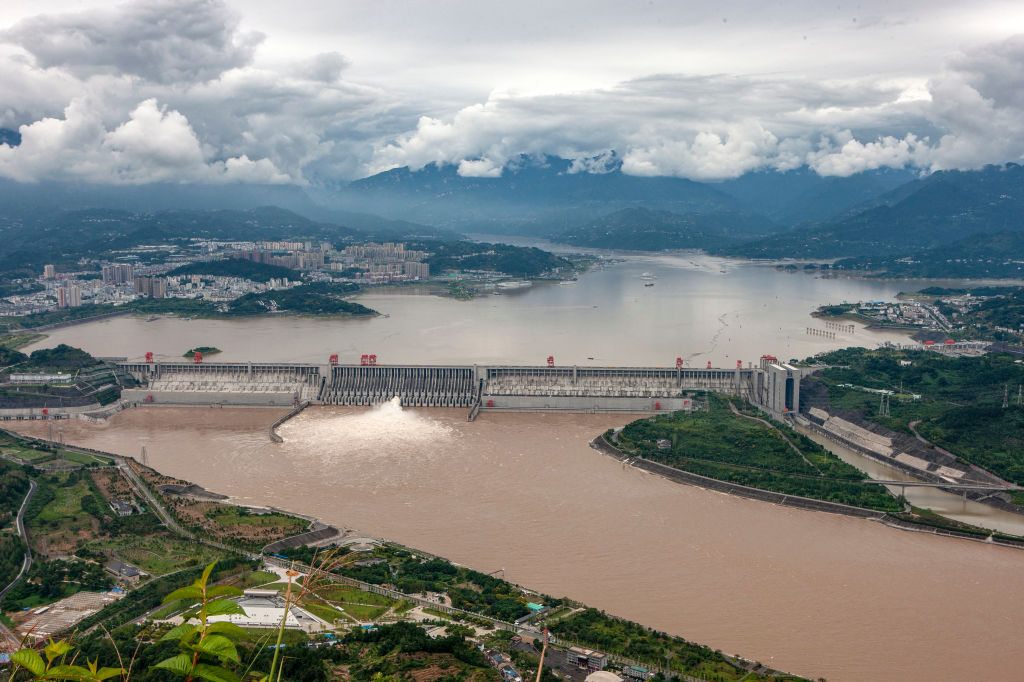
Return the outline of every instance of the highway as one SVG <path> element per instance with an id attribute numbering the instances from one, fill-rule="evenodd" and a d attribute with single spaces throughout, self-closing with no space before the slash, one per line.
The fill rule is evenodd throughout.
<path id="1" fill-rule="evenodd" d="M 13 587 L 22 579 L 32 566 L 32 556 L 27 533 L 24 523 L 24 514 L 37 488 L 35 481 L 30 481 L 30 487 L 17 514 L 16 521 L 16 529 L 18 534 L 25 542 L 26 546 L 21 570 L 11 583 L 0 590 L 0 602 Z M 18 649 L 21 641 L 0 622 L 0 634 L 12 652 Z"/>

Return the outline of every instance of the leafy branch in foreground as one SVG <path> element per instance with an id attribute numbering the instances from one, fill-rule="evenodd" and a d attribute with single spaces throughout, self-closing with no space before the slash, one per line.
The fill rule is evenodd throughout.
<path id="1" fill-rule="evenodd" d="M 66 640 L 50 640 L 43 650 L 43 655 L 31 648 L 23 648 L 11 655 L 11 661 L 15 664 L 10 677 L 11 682 L 20 668 L 30 673 L 33 680 L 70 680 L 96 682 L 123 675 L 127 672 L 122 668 L 98 667 L 97 661 L 88 661 L 86 666 L 73 665 L 75 656 L 67 663 L 67 657 L 76 649 Z"/>
<path id="2" fill-rule="evenodd" d="M 188 602 L 195 605 L 183 615 L 184 623 L 175 627 L 163 636 L 160 641 L 177 641 L 181 652 L 156 664 L 153 668 L 164 670 L 187 680 L 207 680 L 211 682 L 240 682 L 241 677 L 227 666 L 231 664 L 240 665 L 240 657 L 235 642 L 246 638 L 245 630 L 232 623 L 221 621 L 211 623 L 209 619 L 215 616 L 236 614 L 246 615 L 240 605 L 227 597 L 240 597 L 243 591 L 233 586 L 209 586 L 208 581 L 216 562 L 207 566 L 202 575 L 190 586 L 177 589 L 163 599 L 161 603 Z"/>

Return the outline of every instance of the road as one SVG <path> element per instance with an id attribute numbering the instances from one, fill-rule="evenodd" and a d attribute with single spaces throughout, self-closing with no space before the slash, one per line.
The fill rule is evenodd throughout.
<path id="1" fill-rule="evenodd" d="M 106 455 L 112 457 L 125 477 L 141 496 L 145 498 L 150 508 L 170 531 L 188 539 L 232 553 L 243 553 L 248 559 L 259 560 L 262 555 L 252 552 L 244 552 L 238 549 L 208 538 L 199 537 L 179 524 L 154 495 L 150 489 L 134 470 L 126 459 L 115 455 Z M 67 447 L 70 451 L 75 448 Z"/>
<path id="2" fill-rule="evenodd" d="M 0 591 L 0 602 L 13 587 L 22 579 L 32 566 L 32 556 L 28 537 L 24 523 L 24 514 L 37 488 L 35 481 L 30 481 L 30 487 L 17 514 L 15 526 L 18 534 L 25 542 L 26 546 L 21 570 L 12 582 Z M 0 635 L 11 648 L 12 652 L 20 646 L 20 640 L 0 622 Z"/>

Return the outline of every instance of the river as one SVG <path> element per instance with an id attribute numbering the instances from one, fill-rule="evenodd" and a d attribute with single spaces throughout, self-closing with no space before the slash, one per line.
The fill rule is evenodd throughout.
<path id="1" fill-rule="evenodd" d="M 465 301 L 425 294 L 412 287 L 377 288 L 354 298 L 383 314 L 369 319 L 321 319 L 309 317 L 266 317 L 237 320 L 186 320 L 165 316 L 150 322 L 140 317 L 120 317 L 56 330 L 27 350 L 67 343 L 101 356 L 140 359 L 150 350 L 158 359 L 179 361 L 189 348 L 212 345 L 223 352 L 210 358 L 219 361 L 286 361 L 326 363 L 329 354 L 338 353 L 343 363 L 358 363 L 361 354 L 376 354 L 380 364 L 544 364 L 550 354 L 560 364 L 672 366 L 678 356 L 695 366 L 735 366 L 735 361 L 755 362 L 762 354 L 801 359 L 818 352 L 853 345 L 873 347 L 884 342 L 907 342 L 905 333 L 866 331 L 858 324 L 854 333 L 837 333 L 835 339 L 807 334 L 807 327 L 824 330 L 824 324 L 808 315 L 821 304 L 865 300 L 891 300 L 901 290 L 915 290 L 921 283 L 822 277 L 815 273 L 782 271 L 763 265 L 696 254 L 622 255 L 622 260 L 586 273 L 571 285 L 548 282 Z M 648 272 L 654 279 L 641 279 Z"/>
<path id="2" fill-rule="evenodd" d="M 839 680 L 921 680 L 1016 679 L 1024 667 L 1024 649 L 1018 645 L 1024 626 L 1024 551 L 891 529 L 870 521 L 777 506 L 680 485 L 626 466 L 587 447 L 593 435 L 631 419 L 622 415 L 487 414 L 467 423 L 464 410 L 413 410 L 387 405 L 376 408 L 311 408 L 279 429 L 285 443 L 269 443 L 266 427 L 282 412 L 268 409 L 148 408 L 124 411 L 105 425 L 63 423 L 66 441 L 135 456 L 146 446 L 150 465 L 246 503 L 279 506 L 430 551 L 487 573 L 504 567 L 507 579 L 556 596 L 566 595 L 649 626 L 808 676 Z M 42 423 L 18 423 L 18 429 L 45 436 Z"/>

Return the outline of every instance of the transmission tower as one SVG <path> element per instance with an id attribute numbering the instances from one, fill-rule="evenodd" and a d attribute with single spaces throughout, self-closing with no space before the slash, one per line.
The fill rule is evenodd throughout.
<path id="1" fill-rule="evenodd" d="M 1004 392 L 1002 404 L 1002 408 L 1004 408 L 1004 409 L 1008 407 L 1008 385 L 1004 385 Z"/>
<path id="2" fill-rule="evenodd" d="M 1020 406 L 1024 405 L 1024 385 L 1018 385 L 1018 392 L 1017 405 Z"/>
<path id="3" fill-rule="evenodd" d="M 889 398 L 888 394 L 883 393 L 880 395 L 879 416 L 890 416 Z"/>
<path id="4" fill-rule="evenodd" d="M 141 451 L 140 460 L 142 465 L 148 467 L 149 465 L 147 451 L 146 446 L 142 446 Z"/>

